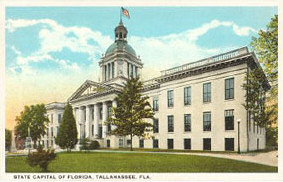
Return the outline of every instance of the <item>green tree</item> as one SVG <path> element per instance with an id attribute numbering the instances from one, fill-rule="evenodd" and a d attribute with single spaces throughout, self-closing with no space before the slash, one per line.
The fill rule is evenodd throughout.
<path id="1" fill-rule="evenodd" d="M 267 94 L 267 103 L 268 103 L 266 108 L 268 112 L 271 112 L 272 114 L 269 118 L 274 122 L 272 123 L 277 123 L 278 117 L 278 15 L 275 15 L 267 25 L 265 30 L 260 30 L 258 33 L 258 37 L 253 37 L 252 40 L 251 45 L 254 51 L 258 57 L 259 62 L 263 65 L 263 68 L 271 85 L 271 89 L 270 90 Z"/>
<path id="2" fill-rule="evenodd" d="M 39 165 L 41 168 L 43 172 L 47 172 L 47 168 L 49 163 L 56 158 L 56 154 L 54 152 L 54 148 L 53 150 L 49 149 L 47 150 L 43 150 L 43 148 L 40 144 L 37 149 L 37 152 L 33 152 L 28 154 L 28 156 L 27 161 L 29 165 L 33 167 Z"/>
<path id="3" fill-rule="evenodd" d="M 12 140 L 12 134 L 11 130 L 5 129 L 5 149 L 6 151 L 10 151 Z"/>
<path id="4" fill-rule="evenodd" d="M 132 151 L 132 140 L 133 136 L 144 136 L 146 131 L 151 131 L 152 127 L 152 124 L 143 120 L 146 118 L 153 118 L 154 113 L 148 101 L 149 97 L 147 96 L 142 96 L 141 92 L 143 87 L 143 83 L 139 79 L 139 77 L 135 78 L 131 77 L 133 78 L 128 79 L 124 86 L 122 92 L 118 94 L 115 100 L 117 103 L 117 107 L 112 107 L 112 111 L 110 116 L 105 124 L 110 124 L 116 126 L 110 133 L 111 134 L 121 136 L 130 136 L 131 146 Z"/>
<path id="5" fill-rule="evenodd" d="M 36 104 L 38 105 L 25 106 L 23 111 L 20 114 L 20 116 L 17 116 L 16 119 L 17 123 L 15 128 L 16 132 L 21 139 L 25 139 L 28 135 L 28 128 L 30 128 L 30 136 L 35 146 L 37 142 L 45 133 L 46 125 L 48 124 L 49 120 L 46 115 L 46 109 L 44 104 Z"/>
<path id="6" fill-rule="evenodd" d="M 266 103 L 265 96 L 269 86 L 266 81 L 265 76 L 262 70 L 262 69 L 256 67 L 252 67 L 248 74 L 245 76 L 246 83 L 242 85 L 245 90 L 247 90 L 245 97 L 247 101 L 243 104 L 246 110 L 248 110 L 250 115 L 252 116 L 254 122 L 258 125 L 262 127 L 267 127 L 265 126 L 270 125 L 270 115 L 272 114 L 265 109 L 266 105 Z"/>
<path id="7" fill-rule="evenodd" d="M 67 149 L 67 151 L 70 151 L 74 148 L 78 141 L 78 135 L 75 118 L 74 117 L 71 105 L 68 102 L 65 108 L 62 119 L 62 123 L 60 125 L 58 134 L 56 138 L 55 139 L 55 143 L 61 147 L 63 149 Z"/>

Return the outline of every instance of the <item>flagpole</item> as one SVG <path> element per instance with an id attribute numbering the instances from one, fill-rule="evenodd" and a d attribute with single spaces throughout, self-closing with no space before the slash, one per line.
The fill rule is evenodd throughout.
<path id="1" fill-rule="evenodd" d="M 122 6 L 120 9 L 120 23 L 122 23 Z"/>

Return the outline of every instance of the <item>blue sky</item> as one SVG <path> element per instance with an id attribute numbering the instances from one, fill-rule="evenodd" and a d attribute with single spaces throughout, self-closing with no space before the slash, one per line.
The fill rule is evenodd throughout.
<path id="1" fill-rule="evenodd" d="M 101 56 L 114 41 L 114 29 L 119 22 L 120 7 L 6 7 L 6 14 L 6 95 L 7 105 L 14 106 L 7 109 L 7 116 L 11 121 L 21 109 L 24 104 L 33 104 L 39 102 L 66 101 L 69 96 L 87 79 L 98 81 L 99 77 L 99 68 L 98 63 Z M 143 78 L 148 79 L 159 75 L 161 70 L 198 60 L 244 46 L 250 45 L 251 36 L 257 36 L 257 32 L 261 29 L 265 29 L 266 25 L 277 12 L 277 7 L 125 7 L 129 10 L 131 18 L 123 20 L 128 30 L 128 42 L 135 50 L 144 64 L 143 73 Z M 15 103 L 18 103 L 18 108 L 15 108 Z"/>

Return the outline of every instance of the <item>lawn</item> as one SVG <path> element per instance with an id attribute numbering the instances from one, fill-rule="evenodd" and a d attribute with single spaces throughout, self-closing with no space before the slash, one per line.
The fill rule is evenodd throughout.
<path id="1" fill-rule="evenodd" d="M 90 152 L 91 153 L 78 152 L 64 153 L 58 153 L 56 159 L 49 164 L 48 169 L 51 172 L 277 172 L 277 167 L 272 167 L 259 164 L 245 162 L 233 160 L 210 157 L 189 155 L 162 154 L 158 153 L 154 154 L 136 153 L 122 153 Z M 38 167 L 32 168 L 26 162 L 26 157 L 22 156 L 16 157 L 6 157 L 6 172 L 39 172 L 42 170 Z"/>

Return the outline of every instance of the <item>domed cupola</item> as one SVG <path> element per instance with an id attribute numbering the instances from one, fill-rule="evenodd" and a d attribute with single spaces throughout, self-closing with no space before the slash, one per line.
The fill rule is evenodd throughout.
<path id="1" fill-rule="evenodd" d="M 117 42 L 119 40 L 123 41 L 127 41 L 127 34 L 128 32 L 125 26 L 124 26 L 122 21 L 121 20 L 119 24 L 115 29 L 115 42 Z"/>
<path id="2" fill-rule="evenodd" d="M 143 64 L 140 59 L 136 54 L 135 50 L 128 44 L 127 40 L 127 36 L 128 32 L 122 21 L 120 22 L 114 31 L 115 33 L 115 41 L 109 46 L 104 55 L 103 54 L 101 60 L 99 63 L 101 69 L 100 75 L 102 82 L 106 82 L 110 84 L 113 83 L 117 83 L 119 84 L 123 82 L 128 78 L 132 77 L 136 77 L 140 75 Z"/>

